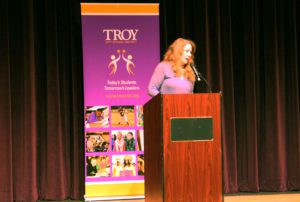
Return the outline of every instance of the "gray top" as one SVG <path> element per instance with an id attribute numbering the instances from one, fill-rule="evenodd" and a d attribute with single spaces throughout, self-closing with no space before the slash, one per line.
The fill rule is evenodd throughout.
<path id="1" fill-rule="evenodd" d="M 155 69 L 148 86 L 148 93 L 150 96 L 154 96 L 160 93 L 163 94 L 186 94 L 193 93 L 194 83 L 194 82 L 189 80 L 185 78 L 182 78 L 176 77 L 176 75 L 173 71 L 171 64 L 163 61 L 164 62 L 159 63 Z"/>

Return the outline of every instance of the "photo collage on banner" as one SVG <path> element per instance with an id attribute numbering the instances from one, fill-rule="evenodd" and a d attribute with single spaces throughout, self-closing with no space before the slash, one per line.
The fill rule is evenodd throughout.
<path id="1" fill-rule="evenodd" d="M 117 198 L 144 197 L 144 134 L 143 105 L 152 98 L 147 93 L 147 86 L 154 69 L 160 60 L 159 35 L 159 4 L 112 4 L 90 3 L 81 3 L 84 84 L 84 98 L 85 130 L 84 135 L 85 143 L 85 198 L 90 200 L 103 198 L 110 199 Z"/>
<path id="2" fill-rule="evenodd" d="M 114 106 L 105 105 L 107 106 L 89 106 L 85 108 L 85 124 L 86 172 L 87 181 L 109 181 L 132 180 L 143 180 L 144 172 L 144 154 L 143 117 L 143 109 L 142 105 Z"/>

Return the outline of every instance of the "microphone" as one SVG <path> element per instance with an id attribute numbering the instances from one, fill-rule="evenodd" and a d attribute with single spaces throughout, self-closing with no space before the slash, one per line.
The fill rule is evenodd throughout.
<path id="1" fill-rule="evenodd" d="M 193 64 L 195 63 L 190 63 L 190 65 L 193 70 L 194 74 L 195 74 L 198 81 L 199 81 L 200 83 L 201 79 L 199 75 L 199 72 L 197 70 L 195 65 Z"/>
<path id="2" fill-rule="evenodd" d="M 209 89 L 210 94 L 212 91 L 210 86 L 208 82 L 205 78 L 206 77 L 203 77 L 201 73 L 197 71 L 197 69 L 194 63 L 191 63 L 190 65 L 194 72 L 196 76 L 198 81 L 201 81 L 201 77 L 202 79 L 206 84 Z"/>

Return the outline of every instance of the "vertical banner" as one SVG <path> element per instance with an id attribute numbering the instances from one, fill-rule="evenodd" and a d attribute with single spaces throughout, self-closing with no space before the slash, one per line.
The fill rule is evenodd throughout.
<path id="1" fill-rule="evenodd" d="M 159 36 L 159 4 L 115 4 L 81 3 L 84 78 L 85 132 L 85 180 L 85 200 L 99 200 L 133 198 L 144 198 L 144 144 L 143 121 L 143 104 L 151 98 L 147 94 L 147 86 L 153 71 L 160 59 Z"/>

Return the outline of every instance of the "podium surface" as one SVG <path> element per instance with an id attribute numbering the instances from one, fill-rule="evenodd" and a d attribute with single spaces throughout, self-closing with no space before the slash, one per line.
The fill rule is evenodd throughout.
<path id="1" fill-rule="evenodd" d="M 222 180 L 221 125 L 220 108 L 220 94 L 216 93 L 210 93 L 206 94 L 159 94 L 144 105 L 145 165 L 145 198 L 146 202 L 157 202 L 161 201 L 174 202 L 223 202 Z"/>

